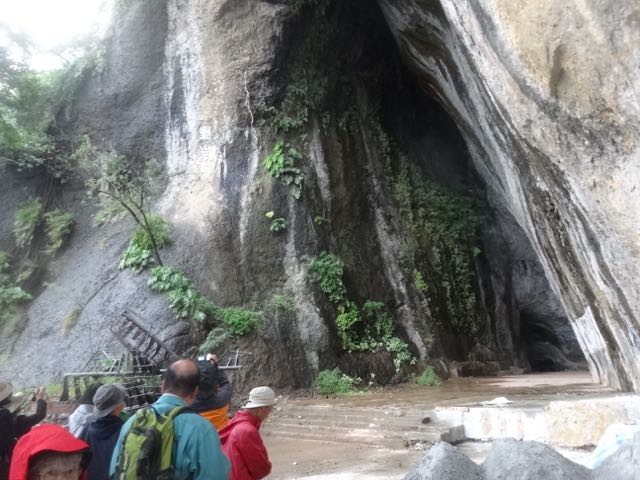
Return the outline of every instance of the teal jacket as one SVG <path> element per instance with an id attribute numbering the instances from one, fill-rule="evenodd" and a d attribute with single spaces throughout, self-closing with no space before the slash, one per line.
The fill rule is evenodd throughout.
<path id="1" fill-rule="evenodd" d="M 229 461 L 222 452 L 218 436 L 216 431 L 212 424 L 196 413 L 185 412 L 177 416 L 174 420 L 174 429 L 175 435 L 173 455 L 173 480 L 227 480 L 230 469 Z M 174 395 L 164 394 L 152 405 L 160 414 L 165 414 L 174 407 L 186 405 L 182 399 Z M 134 419 L 133 415 L 123 426 L 118 438 L 111 460 L 110 475 L 114 475 L 124 439 Z"/>

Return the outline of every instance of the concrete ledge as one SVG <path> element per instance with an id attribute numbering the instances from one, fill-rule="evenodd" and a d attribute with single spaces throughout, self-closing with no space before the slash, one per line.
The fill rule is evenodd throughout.
<path id="1" fill-rule="evenodd" d="M 622 396 L 574 401 L 559 401 L 551 402 L 545 408 L 545 414 L 549 436 L 548 443 L 555 446 L 572 447 L 582 447 L 596 444 L 602 436 L 609 425 L 616 423 L 626 424 L 633 423 L 640 423 L 640 395 L 635 395 Z"/>
<path id="2" fill-rule="evenodd" d="M 463 425 L 466 439 L 485 441 L 508 437 L 524 440 L 531 440 L 549 444 L 555 447 L 566 447 L 577 448 L 595 445 L 604 433 L 607 427 L 614 423 L 629 423 L 640 422 L 640 395 L 619 395 L 603 398 L 566 401 L 552 401 L 537 407 L 518 407 L 516 403 L 503 407 L 474 406 L 462 407 L 436 407 L 434 414 L 437 421 L 449 425 Z"/>

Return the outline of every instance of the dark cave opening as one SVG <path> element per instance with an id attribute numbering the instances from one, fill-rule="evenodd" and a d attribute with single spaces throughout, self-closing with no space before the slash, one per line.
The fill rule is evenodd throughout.
<path id="1" fill-rule="evenodd" d="M 520 313 L 521 328 L 526 355 L 532 371 L 537 372 L 548 372 L 570 370 L 583 370 L 587 369 L 586 361 L 566 317 L 547 318 L 538 316 L 525 310 Z"/>

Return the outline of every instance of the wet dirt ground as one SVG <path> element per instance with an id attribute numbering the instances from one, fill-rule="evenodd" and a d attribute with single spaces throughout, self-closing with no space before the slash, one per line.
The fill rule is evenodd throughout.
<path id="1" fill-rule="evenodd" d="M 613 393 L 610 389 L 591 383 L 591 378 L 587 372 L 562 372 L 485 378 L 452 379 L 437 387 L 420 387 L 411 383 L 385 388 L 347 397 L 329 399 L 307 398 L 281 398 L 279 408 L 285 408 L 289 404 L 303 405 L 308 404 L 343 405 L 358 407 L 412 407 L 433 408 L 437 406 L 465 406 L 503 396 L 513 401 L 512 407 L 520 407 L 545 404 L 552 400 L 565 400 L 595 397 Z M 268 479 L 347 480 L 379 480 L 402 479 L 424 455 L 426 451 L 384 449 L 351 443 L 326 442 L 266 437 L 265 440 L 274 469 Z M 468 442 L 458 446 L 477 463 L 482 462 L 491 444 Z M 575 461 L 579 461 L 589 454 L 584 451 L 561 451 L 561 453 Z"/>
<path id="2" fill-rule="evenodd" d="M 418 407 L 424 409 L 431 409 L 437 406 L 468 406 L 503 395 L 514 402 L 509 407 L 523 407 L 543 405 L 553 400 L 569 400 L 610 395 L 612 390 L 592 383 L 588 372 L 560 372 L 484 378 L 470 378 L 452 379 L 437 387 L 421 387 L 410 383 L 370 390 L 350 396 L 338 398 L 322 398 L 310 396 L 300 391 L 280 396 L 277 408 L 286 409 L 288 405 L 335 405 L 357 407 Z M 263 436 L 273 465 L 272 473 L 268 478 L 272 480 L 304 479 L 309 480 L 384 480 L 401 479 L 419 462 L 426 452 L 406 449 L 395 450 L 343 442 L 302 440 Z M 457 446 L 478 464 L 483 460 L 490 447 L 489 443 L 467 442 Z M 70 413 L 75 406 L 71 403 L 58 404 L 52 401 L 49 410 L 53 417 Z M 568 450 L 560 452 L 578 463 L 587 457 L 590 452 Z"/>

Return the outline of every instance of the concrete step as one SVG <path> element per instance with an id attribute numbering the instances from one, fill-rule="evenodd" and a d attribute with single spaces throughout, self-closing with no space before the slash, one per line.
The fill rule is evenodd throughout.
<path id="1" fill-rule="evenodd" d="M 392 418 L 380 416 L 350 415 L 340 415 L 336 416 L 322 415 L 275 415 L 272 417 L 284 420 L 282 421 L 295 422 L 309 424 L 322 424 L 331 423 L 346 424 L 354 426 L 372 426 L 384 428 L 404 427 L 426 425 L 430 425 L 431 421 L 430 417 L 414 418 Z"/>
<path id="2" fill-rule="evenodd" d="M 453 427 L 448 424 L 435 424 L 431 422 L 433 412 L 428 410 L 389 408 L 382 407 L 374 408 L 325 405 L 285 405 L 273 412 L 267 424 L 263 428 L 265 435 L 297 439 L 353 443 L 382 446 L 389 448 L 404 448 L 419 442 L 431 444 L 441 440 L 456 443 L 464 440 L 464 430 L 461 426 Z"/>
<path id="3" fill-rule="evenodd" d="M 346 429 L 342 431 L 330 428 L 308 428 L 273 425 L 263 427 L 263 435 L 274 437 L 307 440 L 328 441 L 342 443 L 354 443 L 391 448 L 407 448 L 417 443 L 432 444 L 442 440 L 456 443 L 464 439 L 456 436 L 450 431 L 416 432 L 400 432 L 378 431 L 367 429 Z"/>
<path id="4" fill-rule="evenodd" d="M 285 429 L 264 429 L 263 435 L 273 437 L 300 440 L 310 440 L 327 442 L 348 443 L 355 443 L 363 445 L 398 449 L 405 448 L 405 443 L 399 439 L 390 439 L 379 436 L 364 435 L 356 436 L 355 435 L 349 438 L 339 437 L 333 435 L 329 435 L 325 432 L 309 432 L 298 429 L 294 431 Z"/>
<path id="5" fill-rule="evenodd" d="M 428 432 L 433 431 L 437 428 L 430 425 L 426 425 L 414 423 L 388 423 L 376 421 L 375 419 L 365 420 L 341 419 L 316 419 L 279 417 L 273 421 L 279 425 L 284 425 L 296 427 L 324 427 L 340 429 L 344 428 L 353 429 L 368 429 L 390 431 L 421 431 Z"/>
<path id="6" fill-rule="evenodd" d="M 271 414 L 276 417 L 305 419 L 311 421 L 316 420 L 344 420 L 403 425 L 416 424 L 426 424 L 430 423 L 433 412 L 429 410 L 419 411 L 408 411 L 373 409 L 366 410 L 355 408 L 345 408 L 335 409 L 316 407 L 300 408 L 302 407 L 292 408 L 285 407 Z"/>
<path id="7" fill-rule="evenodd" d="M 304 415 L 348 415 L 379 416 L 401 418 L 421 418 L 431 416 L 432 410 L 412 409 L 401 409 L 393 407 L 388 408 L 382 407 L 376 408 L 366 407 L 364 408 L 358 407 L 323 405 L 284 405 L 276 411 L 287 414 Z"/>
<path id="8" fill-rule="evenodd" d="M 380 411 L 364 412 L 358 410 L 348 411 L 339 411 L 335 412 L 322 410 L 312 409 L 304 410 L 298 409 L 292 411 L 285 409 L 279 412 L 273 412 L 278 416 L 294 417 L 313 418 L 337 418 L 370 419 L 375 419 L 378 421 L 386 421 L 420 423 L 428 423 L 432 417 L 432 411 L 427 411 L 422 412 L 413 415 L 384 413 Z"/>
<path id="9" fill-rule="evenodd" d="M 323 423 L 309 423 L 301 421 L 292 421 L 282 418 L 273 421 L 273 425 L 281 426 L 285 426 L 289 428 L 305 429 L 311 429 L 328 430 L 347 433 L 353 430 L 368 430 L 376 432 L 397 432 L 401 433 L 412 432 L 419 432 L 425 434 L 439 434 L 445 429 L 432 425 L 394 425 L 393 428 L 377 425 L 373 423 L 345 422 L 342 423 L 334 421 Z M 271 425 L 270 421 L 267 426 Z"/>

